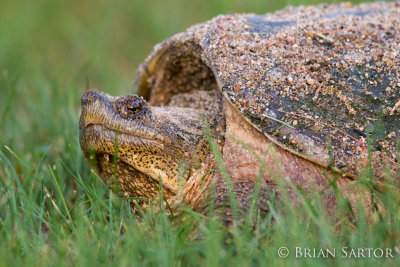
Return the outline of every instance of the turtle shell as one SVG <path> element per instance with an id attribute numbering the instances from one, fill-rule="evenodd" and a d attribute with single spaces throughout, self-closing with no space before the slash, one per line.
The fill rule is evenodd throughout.
<path id="1" fill-rule="evenodd" d="M 166 105 L 173 94 L 197 90 L 210 90 L 218 88 L 229 103 L 239 110 L 243 117 L 273 142 L 297 155 L 350 176 L 356 176 L 371 151 L 374 163 L 381 167 L 387 165 L 394 169 L 397 165 L 397 150 L 400 134 L 399 110 L 400 100 L 400 3 L 368 3 L 355 6 L 347 3 L 336 5 L 323 5 L 307 7 L 288 7 L 280 11 L 263 15 L 247 14 L 236 14 L 219 16 L 203 24 L 195 25 L 184 32 L 175 35 L 155 47 L 153 52 L 140 67 L 137 82 L 138 93 L 148 99 L 152 105 Z"/>

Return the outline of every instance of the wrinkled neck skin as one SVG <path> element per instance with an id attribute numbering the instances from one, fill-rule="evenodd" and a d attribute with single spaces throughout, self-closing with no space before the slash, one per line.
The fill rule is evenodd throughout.
<path id="1" fill-rule="evenodd" d="M 183 184 L 210 152 L 203 128 L 204 124 L 203 113 L 199 110 L 187 108 L 165 107 L 151 107 L 140 97 L 133 95 L 114 97 L 97 91 L 87 91 L 82 97 L 82 107 L 80 123 L 80 144 L 88 161 L 100 177 L 109 185 L 116 183 L 120 185 L 125 196 L 153 198 L 158 194 L 158 187 L 160 179 L 167 195 L 175 195 L 181 184 Z"/>

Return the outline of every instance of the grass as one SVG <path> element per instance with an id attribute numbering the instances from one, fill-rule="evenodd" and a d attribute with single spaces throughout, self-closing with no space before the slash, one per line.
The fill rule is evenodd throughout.
<path id="1" fill-rule="evenodd" d="M 186 211 L 186 220 L 181 224 L 172 222 L 165 213 L 147 211 L 140 219 L 132 214 L 127 201 L 116 196 L 91 172 L 80 150 L 78 140 L 78 123 L 81 94 L 88 88 L 97 88 L 115 95 L 131 92 L 137 66 L 151 50 L 153 45 L 195 23 L 204 21 L 220 13 L 237 12 L 251 12 L 262 13 L 280 8 L 288 4 L 303 4 L 298 1 L 283 2 L 210 0 L 183 2 L 175 0 L 147 2 L 141 1 L 53 1 L 49 0 L 27 1 L 3 0 L 0 4 L 0 250 L 0 266 L 62 266 L 115 265 L 126 266 L 149 265 L 175 266 L 222 265 L 248 266 L 269 265 L 287 265 L 314 266 L 323 264 L 348 266 L 361 265 L 399 265 L 399 255 L 393 251 L 395 258 L 342 259 L 339 254 L 341 247 L 362 248 L 394 248 L 399 246 L 399 198 L 389 192 L 382 195 L 372 191 L 384 204 L 387 213 L 382 213 L 370 224 L 361 219 L 352 224 L 346 218 L 346 201 L 333 186 L 333 190 L 341 200 L 336 218 L 325 217 L 318 196 L 302 198 L 304 205 L 295 211 L 288 202 L 287 208 L 271 205 L 271 211 L 266 218 L 257 220 L 255 227 L 246 224 L 228 229 L 223 227 L 221 221 L 213 215 L 206 217 L 189 210 Z M 327 259 L 295 258 L 295 246 L 305 248 L 328 248 L 337 250 L 338 257 Z M 279 247 L 288 247 L 291 254 L 284 260 L 277 255 Z M 368 184 L 370 175 L 367 169 L 360 183 Z"/>

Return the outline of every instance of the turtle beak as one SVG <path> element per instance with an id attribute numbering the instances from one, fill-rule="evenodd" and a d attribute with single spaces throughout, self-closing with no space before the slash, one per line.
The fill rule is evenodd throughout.
<path id="1" fill-rule="evenodd" d="M 93 115 L 100 114 L 94 109 L 100 109 L 99 106 L 105 107 L 108 111 L 115 114 L 112 108 L 111 104 L 113 100 L 113 97 L 107 94 L 97 91 L 92 90 L 88 90 L 81 96 L 81 117 L 79 126 L 81 130 L 86 127 L 93 123 Z"/>

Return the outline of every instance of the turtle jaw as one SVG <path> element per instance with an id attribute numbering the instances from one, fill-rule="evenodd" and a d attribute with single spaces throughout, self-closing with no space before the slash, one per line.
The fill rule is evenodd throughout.
<path id="1" fill-rule="evenodd" d="M 90 165 L 105 181 L 113 177 L 105 177 L 104 173 L 113 173 L 101 171 L 105 168 L 106 160 L 99 163 L 97 157 L 102 157 L 106 159 L 112 159 L 116 164 L 123 163 L 128 165 L 148 178 L 150 184 L 158 183 L 161 177 L 163 187 L 172 192 L 176 192 L 181 184 L 179 178 L 188 178 L 194 166 L 204 158 L 198 158 L 199 151 L 204 154 L 209 150 L 201 129 L 201 121 L 193 110 L 164 108 L 152 108 L 142 98 L 132 95 L 113 97 L 101 92 L 87 91 L 82 97 L 82 107 L 79 127 L 80 145 Z M 119 179 L 129 176 L 121 173 Z"/>
<path id="2" fill-rule="evenodd" d="M 142 153 L 142 149 L 147 146 L 146 152 L 155 154 L 163 150 L 161 144 L 151 140 L 147 140 L 145 145 L 142 139 L 113 131 L 101 125 L 91 124 L 80 130 L 80 144 L 89 165 L 102 180 L 112 189 L 118 191 L 122 190 L 125 196 L 134 197 L 142 197 L 152 199 L 158 195 L 158 188 L 159 180 L 152 179 L 152 176 L 146 174 L 146 172 L 140 171 L 135 164 L 135 153 Z M 175 195 L 175 189 L 163 183 L 164 195 Z"/>
<path id="3" fill-rule="evenodd" d="M 123 117 L 115 107 L 120 98 L 111 96 L 101 92 L 89 90 L 84 93 L 81 100 L 81 113 L 79 125 L 79 132 L 81 149 L 86 153 L 93 151 L 104 153 L 114 154 L 120 149 L 124 147 L 133 147 L 146 149 L 158 147 L 162 148 L 164 139 L 162 134 L 156 129 L 145 124 L 146 119 L 140 118 L 136 119 Z"/>
<path id="4" fill-rule="evenodd" d="M 163 186 L 171 191 L 175 191 L 175 189 L 168 181 L 167 177 L 170 177 L 168 170 L 157 171 L 156 167 L 145 163 L 151 158 L 154 158 L 163 151 L 164 145 L 163 141 L 164 139 L 163 135 L 154 127 L 149 126 L 147 122 L 147 117 L 151 116 L 151 111 L 148 107 L 147 114 L 139 118 L 135 118 L 127 116 L 118 108 L 121 101 L 125 101 L 127 97 L 132 98 L 137 96 L 113 97 L 105 93 L 94 91 L 86 91 L 83 95 L 81 101 L 81 115 L 79 125 L 79 139 L 81 148 L 89 164 L 98 175 L 109 185 L 114 173 L 109 168 L 121 168 L 127 166 L 135 170 L 140 177 L 146 176 L 149 184 L 158 184 L 160 174 L 164 177 Z M 124 180 L 125 175 L 122 173 L 117 175 L 117 181 Z M 129 192 L 129 196 L 137 196 L 135 192 Z M 141 191 L 142 187 L 132 191 Z M 133 179 L 131 174 L 129 179 Z M 136 181 L 131 181 L 134 185 Z"/>

